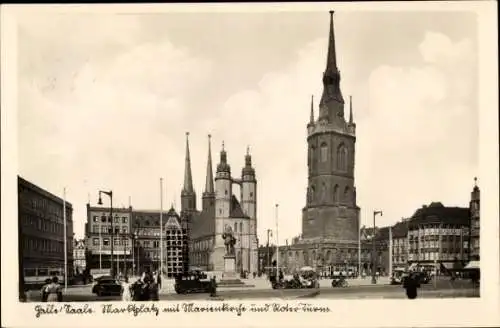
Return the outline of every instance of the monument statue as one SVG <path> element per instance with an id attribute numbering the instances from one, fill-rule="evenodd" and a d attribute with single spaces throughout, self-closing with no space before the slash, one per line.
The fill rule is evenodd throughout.
<path id="1" fill-rule="evenodd" d="M 231 226 L 227 225 L 226 224 L 222 237 L 224 240 L 224 244 L 226 248 L 226 255 L 233 255 L 235 254 L 234 250 L 234 246 L 236 242 L 236 238 L 234 237 L 233 232 Z"/>

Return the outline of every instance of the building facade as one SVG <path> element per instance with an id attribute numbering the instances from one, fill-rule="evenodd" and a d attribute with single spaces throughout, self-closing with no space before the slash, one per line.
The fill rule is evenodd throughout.
<path id="1" fill-rule="evenodd" d="M 175 270 L 168 270 L 170 262 L 181 263 L 182 270 L 187 270 L 187 244 L 186 240 L 187 234 L 187 223 L 182 223 L 179 216 L 172 207 L 169 211 L 163 211 L 160 220 L 160 211 L 133 209 L 131 206 L 127 208 L 113 208 L 113 230 L 111 230 L 110 208 L 94 207 L 87 205 L 86 241 L 87 265 L 88 269 L 111 269 L 111 240 L 114 239 L 113 252 L 113 264 L 116 272 L 129 275 L 136 274 L 149 270 L 156 271 L 160 269 L 161 260 L 160 240 L 161 220 L 164 226 L 163 235 L 164 274 L 169 276 L 174 273 L 180 273 L 176 263 Z M 182 251 L 180 255 L 173 255 L 174 249 L 179 245 Z M 180 231 L 175 227 L 180 226 Z M 182 242 L 181 246 L 177 242 Z"/>
<path id="2" fill-rule="evenodd" d="M 87 221 L 85 225 L 85 241 L 87 248 L 86 264 L 89 269 L 111 269 L 111 243 L 113 243 L 113 263 L 115 272 L 124 273 L 131 269 L 132 264 L 130 259 L 132 242 L 131 229 L 132 208 L 113 208 L 112 211 L 113 218 L 111 218 L 111 209 L 104 207 L 92 207 L 87 203 Z"/>
<path id="3" fill-rule="evenodd" d="M 59 279 L 64 279 L 65 261 L 64 250 L 65 246 L 64 235 L 64 209 L 66 213 L 66 244 L 67 274 L 70 279 L 73 274 L 73 209 L 71 204 L 26 180 L 18 176 L 18 219 L 19 263 L 20 285 L 38 284 L 46 279 L 57 275 Z"/>
<path id="4" fill-rule="evenodd" d="M 410 218 L 408 227 L 409 263 L 418 263 L 423 265 L 437 263 L 441 264 L 448 269 L 462 265 L 464 261 L 468 261 L 469 225 L 469 208 L 447 207 L 438 202 L 434 202 L 427 206 L 424 206 L 416 211 L 414 215 Z"/>
<path id="5" fill-rule="evenodd" d="M 164 228 L 165 233 L 164 248 L 164 272 L 167 277 L 171 278 L 189 271 L 189 266 L 188 233 L 186 224 L 182 224 L 180 216 L 179 216 L 172 207 L 167 214 L 167 221 Z"/>
<path id="6" fill-rule="evenodd" d="M 226 252 L 222 235 L 226 226 L 230 227 L 236 239 L 235 251 L 237 272 L 258 272 L 258 248 L 256 211 L 257 203 L 257 182 L 254 168 L 252 167 L 251 156 L 248 149 L 245 158 L 245 166 L 242 170 L 241 178 L 232 177 L 230 165 L 227 160 L 227 154 L 223 144 L 220 154 L 220 161 L 216 168 L 215 186 L 213 176 L 210 139 L 209 135 L 207 169 L 205 188 L 202 199 L 202 210 L 198 212 L 196 204 L 196 195 L 194 191 L 191 170 L 188 134 L 187 133 L 186 144 L 186 155 L 184 184 L 181 196 L 181 217 L 186 218 L 189 226 L 190 264 L 207 271 L 224 272 L 224 256 Z M 241 192 L 239 201 L 233 192 L 233 184 L 239 185 Z"/>
<path id="7" fill-rule="evenodd" d="M 469 232 L 470 240 L 469 242 L 470 246 L 470 260 L 474 260 L 479 261 L 480 259 L 480 190 L 477 184 L 477 178 L 474 178 L 475 184 L 471 193 L 471 199 L 469 207 L 470 211 L 470 234 Z"/>
<path id="8" fill-rule="evenodd" d="M 290 245 L 281 247 L 279 252 L 285 256 L 279 258 L 287 262 L 290 270 L 304 265 L 321 267 L 330 266 L 350 266 L 354 268 L 358 268 L 359 228 L 359 208 L 356 201 L 356 191 L 354 174 L 355 160 L 356 125 L 353 120 L 352 101 L 350 102 L 349 119 L 345 119 L 345 103 L 340 87 L 340 74 L 337 64 L 333 15 L 330 11 L 330 21 L 328 50 L 326 68 L 323 75 L 323 92 L 319 105 L 319 114 L 316 120 L 314 113 L 314 104 L 311 100 L 310 118 L 307 128 L 308 185 L 306 196 L 306 204 L 302 212 L 302 235 L 300 239 Z"/>
<path id="9" fill-rule="evenodd" d="M 74 240 L 73 250 L 73 254 L 74 264 L 73 266 L 75 271 L 74 272 L 75 275 L 81 274 L 85 271 L 86 267 L 86 248 L 85 239 L 80 239 L 82 240 Z"/>

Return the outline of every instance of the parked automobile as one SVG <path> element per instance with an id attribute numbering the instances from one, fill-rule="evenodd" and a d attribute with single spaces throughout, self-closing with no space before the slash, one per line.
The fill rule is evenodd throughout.
<path id="1" fill-rule="evenodd" d="M 397 285 L 402 284 L 404 279 L 408 274 L 408 273 L 406 270 L 402 269 L 395 269 L 393 272 L 391 277 L 390 280 L 391 285 Z"/>
<path id="2" fill-rule="evenodd" d="M 348 283 L 346 279 L 346 277 L 342 276 L 338 275 L 340 276 L 336 276 L 332 277 L 332 284 L 331 282 L 332 287 L 348 287 Z"/>
<path id="3" fill-rule="evenodd" d="M 105 277 L 100 277 L 95 284 L 92 289 L 92 293 L 96 294 L 97 296 L 114 295 L 121 295 L 121 292 L 122 288 L 121 284 L 114 279 L 113 278 L 109 279 L 103 278 Z"/>
<path id="4" fill-rule="evenodd" d="M 175 284 L 174 288 L 177 294 L 196 293 L 209 293 L 211 289 L 211 281 L 207 277 L 207 275 L 203 273 L 204 274 L 196 274 L 178 275 L 175 279 Z"/>

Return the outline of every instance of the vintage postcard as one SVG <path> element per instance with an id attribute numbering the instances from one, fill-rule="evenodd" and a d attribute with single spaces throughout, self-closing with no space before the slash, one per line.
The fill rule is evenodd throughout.
<path id="1" fill-rule="evenodd" d="M 500 324 L 499 308 L 498 105 L 496 2 L 470 2 L 118 5 L 2 5 L 2 326 L 187 326 L 435 326 Z"/>

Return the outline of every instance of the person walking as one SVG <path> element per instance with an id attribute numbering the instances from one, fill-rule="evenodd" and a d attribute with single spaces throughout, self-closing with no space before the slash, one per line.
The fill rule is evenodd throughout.
<path id="1" fill-rule="evenodd" d="M 41 298 L 42 302 L 46 302 L 47 300 L 47 288 L 52 282 L 53 281 L 49 278 L 48 277 L 45 281 L 45 282 L 41 289 Z"/>
<path id="2" fill-rule="evenodd" d="M 133 301 L 132 300 L 131 289 L 131 285 L 130 287 L 128 276 L 125 276 L 121 282 L 122 290 L 122 301 L 127 302 Z"/>
<path id="3" fill-rule="evenodd" d="M 62 302 L 62 288 L 60 284 L 58 283 L 58 279 L 57 277 L 53 277 L 51 283 L 47 286 L 46 291 L 47 296 L 46 301 L 47 302 Z"/>
<path id="4" fill-rule="evenodd" d="M 409 300 L 410 299 L 416 299 L 417 297 L 417 289 L 420 287 L 419 276 L 414 272 L 404 279 L 403 287 L 406 289 L 406 294 Z"/>

